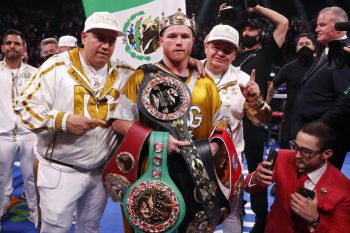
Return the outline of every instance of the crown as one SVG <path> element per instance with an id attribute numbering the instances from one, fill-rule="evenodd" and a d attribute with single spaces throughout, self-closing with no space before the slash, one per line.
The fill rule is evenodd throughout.
<path id="1" fill-rule="evenodd" d="M 160 21 L 160 29 L 159 31 L 160 33 L 166 28 L 173 25 L 184 25 L 192 29 L 193 32 L 195 32 L 195 18 L 193 13 L 192 15 L 192 19 L 191 19 L 181 12 L 181 8 L 179 8 L 177 12 L 175 14 L 171 15 L 166 18 L 164 16 L 164 12 L 162 13 L 162 17 Z"/>

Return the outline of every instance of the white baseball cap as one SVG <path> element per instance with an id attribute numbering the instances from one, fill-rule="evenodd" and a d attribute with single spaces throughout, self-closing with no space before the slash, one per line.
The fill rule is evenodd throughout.
<path id="1" fill-rule="evenodd" d="M 239 34 L 237 30 L 232 27 L 228 25 L 223 25 L 219 24 L 221 25 L 216 25 L 210 32 L 208 38 L 208 42 L 221 40 L 219 41 L 224 41 L 228 42 L 232 44 L 237 48 L 239 47 Z"/>
<path id="2" fill-rule="evenodd" d="M 86 19 L 85 23 L 84 32 L 86 32 L 93 29 L 105 29 L 114 31 L 118 33 L 117 37 L 118 36 L 122 36 L 125 35 L 119 27 L 118 24 L 116 17 L 112 14 L 108 12 L 95 12 L 90 16 Z"/>
<path id="3" fill-rule="evenodd" d="M 66 36 L 61 36 L 59 39 L 59 47 L 67 46 L 70 47 L 76 47 L 77 45 L 77 39 L 75 37 L 68 35 L 64 35 Z"/>

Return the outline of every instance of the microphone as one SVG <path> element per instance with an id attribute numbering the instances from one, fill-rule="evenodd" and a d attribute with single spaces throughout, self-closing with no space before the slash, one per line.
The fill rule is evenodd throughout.
<path id="1" fill-rule="evenodd" d="M 334 24 L 336 25 L 334 26 L 335 30 L 340 31 L 350 31 L 350 22 L 339 22 Z"/>
<path id="2" fill-rule="evenodd" d="M 101 99 L 98 99 L 98 102 L 101 103 L 107 103 L 108 99 L 105 97 Z"/>

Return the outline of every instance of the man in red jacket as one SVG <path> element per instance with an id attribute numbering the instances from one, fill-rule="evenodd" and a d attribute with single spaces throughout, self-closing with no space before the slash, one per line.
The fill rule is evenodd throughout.
<path id="1" fill-rule="evenodd" d="M 265 232 L 272 233 L 276 232 L 293 233 L 304 233 L 308 232 L 321 233 L 342 233 L 349 232 L 350 226 L 350 181 L 341 172 L 327 161 L 333 154 L 332 147 L 335 141 L 335 135 L 331 128 L 320 122 L 312 122 L 304 125 L 297 135 L 295 141 L 291 141 L 291 146 L 292 150 L 280 150 L 273 171 L 267 169 L 272 163 L 264 161 L 258 165 L 257 169 L 246 177 L 244 186 L 245 190 L 251 193 L 258 192 L 275 182 L 276 184 L 276 197 L 268 217 Z M 305 188 L 314 193 L 314 197 L 308 198 L 298 193 L 298 188 Z"/>

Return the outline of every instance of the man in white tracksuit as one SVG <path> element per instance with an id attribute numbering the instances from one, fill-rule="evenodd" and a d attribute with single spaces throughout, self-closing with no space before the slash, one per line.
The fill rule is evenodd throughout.
<path id="1" fill-rule="evenodd" d="M 210 75 L 217 86 L 220 96 L 223 105 L 226 109 L 230 124 L 231 136 L 242 167 L 242 153 L 244 149 L 243 130 L 242 120 L 245 113 L 254 123 L 266 122 L 270 119 L 271 113 L 271 109 L 265 102 L 261 100 L 259 87 L 255 81 L 255 72 L 252 71 L 251 78 L 244 72 L 231 65 L 238 53 L 239 43 L 239 34 L 234 28 L 228 25 L 217 25 L 209 33 L 205 41 L 205 48 L 206 60 L 203 61 L 206 73 Z M 238 193 L 231 201 L 231 212 L 229 216 L 223 223 L 223 232 L 237 233 L 242 232 L 242 216 L 240 216 L 241 200 L 242 195 Z M 228 194 L 226 194 L 228 199 Z"/>
<path id="2" fill-rule="evenodd" d="M 4 60 L 0 62 L 0 110 L 0 163 L 0 204 L 1 209 L 0 216 L 6 213 L 10 195 L 13 193 L 12 180 L 12 168 L 17 155 L 20 159 L 20 164 L 24 182 L 24 187 L 26 194 L 28 206 L 30 213 L 29 217 L 31 221 L 36 222 L 37 215 L 36 206 L 36 196 L 33 172 L 34 158 L 35 158 L 33 148 L 37 136 L 21 124 L 20 119 L 16 114 L 15 109 L 15 105 L 18 97 L 29 81 L 31 76 L 35 74 L 36 68 L 23 63 L 22 59 L 25 49 L 25 43 L 23 35 L 19 30 L 9 29 L 4 34 L 1 49 L 4 55 Z"/>
<path id="3" fill-rule="evenodd" d="M 118 27 L 116 18 L 108 12 L 97 12 L 86 18 L 84 31 L 80 34 L 84 48 L 77 48 L 51 57 L 40 67 L 32 82 L 22 96 L 17 106 L 23 121 L 32 131 L 38 134 L 38 141 L 36 147 L 37 184 L 40 200 L 41 222 L 41 233 L 63 233 L 70 232 L 74 210 L 76 219 L 75 232 L 90 233 L 99 231 L 99 223 L 107 202 L 107 195 L 103 187 L 101 178 L 102 170 L 115 148 L 118 138 L 108 122 L 109 114 L 115 109 L 125 84 L 133 69 L 119 61 L 110 59 L 115 47 L 116 38 L 125 34 Z"/>

